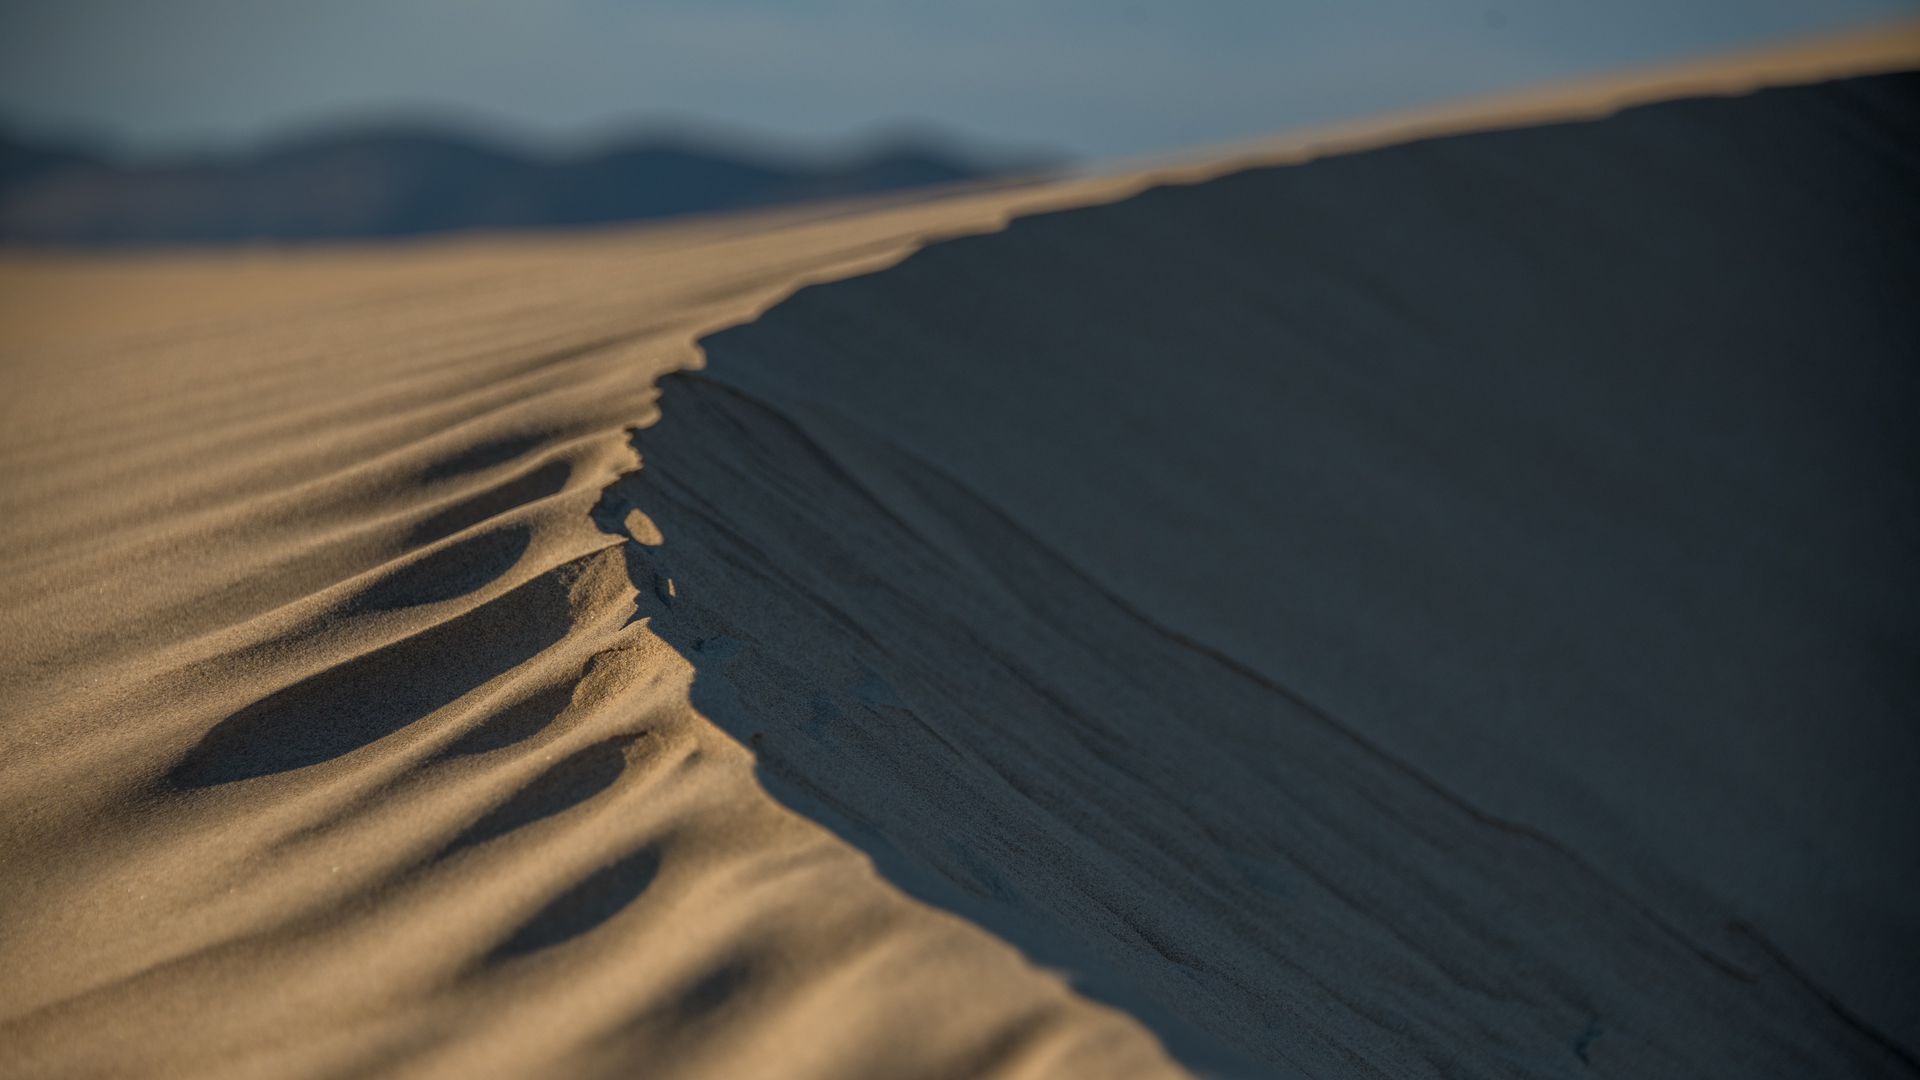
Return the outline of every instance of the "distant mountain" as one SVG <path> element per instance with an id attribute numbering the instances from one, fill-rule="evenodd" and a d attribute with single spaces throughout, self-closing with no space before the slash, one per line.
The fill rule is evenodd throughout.
<path id="1" fill-rule="evenodd" d="M 630 221 L 914 188 L 1004 174 L 1014 169 L 972 162 L 952 152 L 902 143 L 824 165 L 735 152 L 678 140 L 637 141 L 574 157 L 543 157 L 442 132 L 392 129 L 359 131 L 274 145 L 239 157 L 127 165 L 80 150 L 0 136 L 0 243 L 66 246 L 223 243 L 405 236 L 463 229 L 514 229 Z"/>

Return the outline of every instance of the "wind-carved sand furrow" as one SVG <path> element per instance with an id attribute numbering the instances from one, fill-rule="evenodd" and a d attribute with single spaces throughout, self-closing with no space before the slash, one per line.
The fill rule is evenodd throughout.
<path id="1" fill-rule="evenodd" d="M 186 574 L 147 585 L 187 593 L 175 602 L 149 604 L 154 622 L 135 631 L 90 629 L 101 637 L 85 651 L 94 663 L 108 667 L 132 652 L 175 671 L 188 672 L 208 662 L 230 663 L 247 650 L 285 649 L 303 638 L 337 629 L 342 618 L 398 611 L 460 597 L 514 572 L 523 555 L 533 560 L 518 573 L 534 572 L 606 541 L 578 519 L 608 480 L 633 464 L 630 451 L 616 431 L 537 447 L 517 442 L 519 460 L 413 462 L 408 471 L 433 473 L 430 497 L 395 506 L 376 504 L 347 514 L 343 494 L 283 502 L 285 523 L 234 524 L 232 531 L 253 534 L 247 557 L 205 568 L 209 589 L 187 592 L 179 587 L 196 579 Z M 61 592 L 18 588 L 12 602 L 22 605 L 55 603 Z M 239 597 L 226 588 L 237 573 L 258 578 L 261 584 Z M 339 507 L 340 523 L 298 519 L 301 509 L 324 516 L 329 506 Z M 25 654 L 62 645 L 56 639 L 37 643 Z M 165 635 L 165 648 L 154 648 L 153 635 Z M 205 540 L 228 535 L 224 529 L 206 535 Z"/>
<path id="2" fill-rule="evenodd" d="M 293 483 L 275 483 L 287 472 L 287 460 L 235 455 L 233 449 L 197 445 L 187 448 L 192 456 L 212 454 L 235 461 L 232 467 L 198 473 L 194 489 L 167 492 L 151 506 L 136 500 L 128 509 L 139 513 L 164 513 L 172 531 L 146 540 L 149 546 L 221 528 L 231 529 L 295 518 L 315 500 L 325 503 L 368 498 L 369 489 L 393 488 L 395 478 L 419 463 L 451 458 L 442 449 L 466 444 L 469 431 L 494 431 L 505 417 L 527 423 L 546 405 L 556 430 L 527 434 L 526 449 L 606 435 L 631 418 L 631 411 L 606 409 L 607 390 L 629 388 L 633 374 L 609 369 L 585 379 L 558 379 L 545 371 L 525 386 L 486 386 L 483 393 L 437 394 L 430 411 L 396 420 L 360 418 L 358 439 L 340 443 L 336 467 L 318 472 L 306 461 Z M 35 532 L 31 539 L 44 548 L 18 564 L 22 572 L 85 556 L 119 539 L 110 528 L 111 514 L 76 519 L 59 532 Z M 257 515 L 260 521 L 235 522 L 237 506 Z M 236 442 L 256 441 L 266 430 L 281 438 L 286 434 L 269 426 Z M 579 406 L 582 400 L 599 400 L 601 415 Z M 644 409 L 646 400 L 633 394 L 633 409 Z M 471 404 L 461 399 L 471 396 L 481 398 Z"/>
<path id="3" fill-rule="evenodd" d="M 221 851 L 202 853 L 201 866 L 218 877 L 264 858 L 300 835 L 314 833 L 315 820 L 336 816 L 368 793 L 407 775 L 421 757 L 394 743 L 432 742 L 434 727 L 459 718 L 462 706 L 487 697 L 497 682 L 532 666 L 526 660 L 545 654 L 596 621 L 591 612 L 619 598 L 617 557 L 604 554 L 562 566 L 418 633 L 389 642 L 301 679 L 221 720 L 180 756 L 160 784 L 182 792 L 231 784 L 270 785 L 278 797 L 241 826 L 225 828 Z M 149 800 L 143 812 L 160 828 L 172 827 L 197 848 L 206 810 L 218 821 L 219 804 L 178 797 Z M 254 887 L 285 894 L 294 908 L 325 911 L 328 889 L 300 901 L 301 886 L 276 882 L 283 875 L 256 865 Z M 250 918 L 223 927 L 217 938 L 184 951 L 185 959 L 242 936 L 271 932 L 257 928 L 241 932 Z M 165 851 L 144 856 L 156 881 L 167 876 Z M 385 740 L 387 752 L 353 765 L 353 756 Z M 195 888 L 187 878 L 149 886 L 159 892 Z M 313 862 L 297 863 L 295 876 L 311 880 Z M 202 895 L 197 901 L 213 910 L 226 899 Z M 222 925 L 209 911 L 195 911 L 194 919 Z M 135 880 L 148 873 L 132 868 L 123 872 Z"/>
<path id="4" fill-rule="evenodd" d="M 204 787 L 301 769 L 347 755 L 410 726 L 475 689 L 495 675 L 515 669 L 556 643 L 572 626 L 560 581 L 551 573 L 484 600 L 473 607 L 311 673 L 220 721 L 168 774 L 169 783 L 185 787 Z M 414 587 L 471 591 L 457 576 L 430 561 L 419 563 L 432 571 L 417 582 L 388 575 L 377 589 L 358 593 L 353 604 L 373 607 L 435 603 L 438 597 L 409 594 Z M 509 528 L 474 538 L 506 550 L 506 567 L 484 556 L 478 569 L 486 582 L 498 578 L 518 560 L 527 540 Z M 468 654 L 480 642 L 491 654 L 484 663 L 471 663 Z"/>

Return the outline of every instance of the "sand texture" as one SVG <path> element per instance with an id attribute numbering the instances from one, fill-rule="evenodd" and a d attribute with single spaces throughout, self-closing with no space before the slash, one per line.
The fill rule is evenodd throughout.
<path id="1" fill-rule="evenodd" d="M 581 234 L 250 253 L 0 257 L 0 1076 L 1316 1077 L 1891 1077 L 1920 1075 L 1916 691 L 1920 306 L 1920 32 L 1906 26 L 1069 180 Z"/>

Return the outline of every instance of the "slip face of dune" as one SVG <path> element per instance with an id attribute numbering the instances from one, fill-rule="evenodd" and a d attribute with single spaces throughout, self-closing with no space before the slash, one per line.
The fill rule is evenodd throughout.
<path id="1" fill-rule="evenodd" d="M 1905 855 L 1913 797 L 1915 465 L 1915 205 L 1920 79 L 1893 77 L 1649 107 L 1597 123 L 1461 137 L 1151 192 L 1117 205 L 1019 220 L 1002 233 L 935 246 L 889 272 L 807 290 L 750 325 L 709 338 L 707 371 L 666 380 L 663 421 L 636 441 L 647 467 L 618 485 L 666 537 L 647 573 L 675 581 L 690 610 L 655 626 L 696 663 L 695 705 L 756 744 L 773 789 L 901 865 L 893 875 L 1050 962 L 1089 972 L 1082 988 L 1139 1014 L 1143 998 L 1268 1067 L 1398 1076 L 1441 1066 L 1473 1030 L 1477 1067 L 1496 1074 L 1899 1075 L 1911 1063 L 1847 1023 L 1766 944 L 1770 936 L 1856 1010 L 1911 1036 L 1902 990 L 1920 964 L 1912 916 L 1885 903 L 1920 886 Z"/>
<path id="2" fill-rule="evenodd" d="M 1469 136 L 1127 196 L 1228 171 L 1220 162 L 905 205 L 801 211 L 600 237 L 269 255 L 0 263 L 0 703 L 0 1071 L 9 1075 L 1050 1076 L 1913 1076 L 1913 1026 L 1897 984 L 1914 970 L 1910 859 L 1899 848 L 1912 625 L 1895 599 L 1909 579 L 1912 308 L 1888 290 L 1914 272 L 1911 76 L 1656 106 L 1600 123 Z M 1702 90 L 1888 65 L 1858 44 L 1678 84 Z M 1409 129 L 1390 125 L 1266 150 L 1273 162 L 1380 144 Z M 1568 100 L 1603 109 L 1658 81 Z"/>
<path id="3" fill-rule="evenodd" d="M 925 591 L 877 650 L 965 601 L 1009 591 L 1012 611 L 956 618 L 1091 735 L 1109 769 L 1166 788 L 1166 807 L 1140 818 L 1280 858 L 1307 845 L 1272 815 L 1274 794 L 1307 785 L 1277 763 L 1327 778 L 1340 770 L 1307 759 L 1280 702 L 1230 781 L 1207 730 L 1262 707 L 1204 703 L 1201 675 L 1151 678 L 1112 699 L 1153 650 L 1104 643 L 1124 609 L 1166 634 L 1280 686 L 1383 749 L 1382 782 L 1401 760 L 1475 807 L 1549 834 L 1690 941 L 1748 971 L 1770 966 L 1738 928 L 1753 925 L 1856 1011 L 1914 1044 L 1920 925 L 1896 898 L 1920 891 L 1909 844 L 1920 806 L 1915 787 L 1920 505 L 1916 500 L 1920 250 L 1920 78 L 1901 75 L 1641 108 L 1601 122 L 1462 136 L 1152 192 L 1118 205 L 1020 220 L 1003 233 L 934 247 L 890 272 L 814 289 L 708 344 L 710 379 L 785 425 L 970 578 Z M 1220 957 L 1257 927 L 1277 958 L 1302 963 L 1302 895 L 1257 904 L 1223 883 L 1213 920 L 1177 892 L 1155 905 L 1129 876 L 1086 888 L 1127 897 L 1181 929 L 1170 955 Z M 712 569 L 688 590 L 730 613 L 789 577 L 869 626 L 859 592 L 827 589 L 857 568 L 883 583 L 923 580 L 931 568 L 886 573 L 872 552 L 747 583 Z M 990 514 L 1117 602 L 1097 615 L 1030 580 L 1008 582 L 1010 556 L 981 540 Z M 954 727 L 1009 725 L 965 745 L 1014 748 L 1040 702 L 978 711 L 949 685 Z M 1086 807 L 1124 787 L 1105 773 L 1075 789 L 1051 747 L 1023 786 Z M 1310 875 L 1363 910 L 1419 910 L 1416 900 L 1361 900 L 1373 877 L 1341 861 Z M 1083 674 L 1033 641 L 1012 645 L 1019 609 L 1091 651 Z M 1227 1018 L 1240 984 L 1223 961 L 1194 1010 L 1244 1032 L 1251 1016 Z M 646 471 L 707 500 L 743 484 L 683 462 Z M 1281 962 L 1256 966 L 1288 1000 L 1345 980 L 1351 955 L 1295 985 Z M 860 768 L 828 794 L 904 831 Z M 1545 889 L 1547 853 L 1505 837 L 1518 888 Z M 1603 938 L 1532 961 L 1597 994 L 1582 966 Z M 1437 806 L 1416 811 L 1454 860 L 1470 849 Z M 1440 965 L 1493 978 L 1490 957 L 1465 948 Z M 642 444 L 650 463 L 671 445 L 675 407 Z M 836 771 L 830 754 L 794 767 L 816 787 Z M 1437 1033 L 1468 1022 L 1425 991 Z M 1563 914 L 1593 900 L 1597 882 L 1545 905 Z M 1179 870 L 1121 861 L 1146 881 L 1181 880 Z M 705 511 L 738 532 L 753 503 Z M 714 557 L 725 539 L 702 534 L 680 558 Z M 1479 910 L 1513 912 L 1539 902 L 1485 896 Z M 1400 941 L 1432 941 L 1422 924 L 1387 923 Z M 1397 851 L 1389 822 L 1361 850 Z M 1210 801 L 1176 814 L 1181 792 L 1203 787 Z M 932 821 L 901 847 L 939 848 Z M 1351 978 L 1404 993 L 1410 976 Z M 1545 991 L 1500 986 L 1500 999 L 1541 1000 Z M 750 550 L 779 555 L 770 524 Z M 1343 824 L 1367 829 L 1357 793 Z M 1166 834 L 1145 851 L 1192 851 Z M 1109 805 L 1092 822 L 1131 820 Z M 1357 1015 L 1399 1015 L 1383 1001 Z"/>

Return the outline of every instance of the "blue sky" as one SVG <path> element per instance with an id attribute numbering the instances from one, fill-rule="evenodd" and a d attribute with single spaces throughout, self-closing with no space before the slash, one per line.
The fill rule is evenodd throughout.
<path id="1" fill-rule="evenodd" d="M 851 137 L 902 124 L 929 124 L 979 138 L 1103 159 L 1196 146 L 1418 103 L 1920 12 L 1920 0 L 890 0 L 5 0 L 0 5 L 0 119 L 35 132 L 76 131 L 136 148 L 214 147 L 316 123 L 383 115 L 449 115 L 563 143 L 649 122 L 701 123 L 807 141 Z"/>

